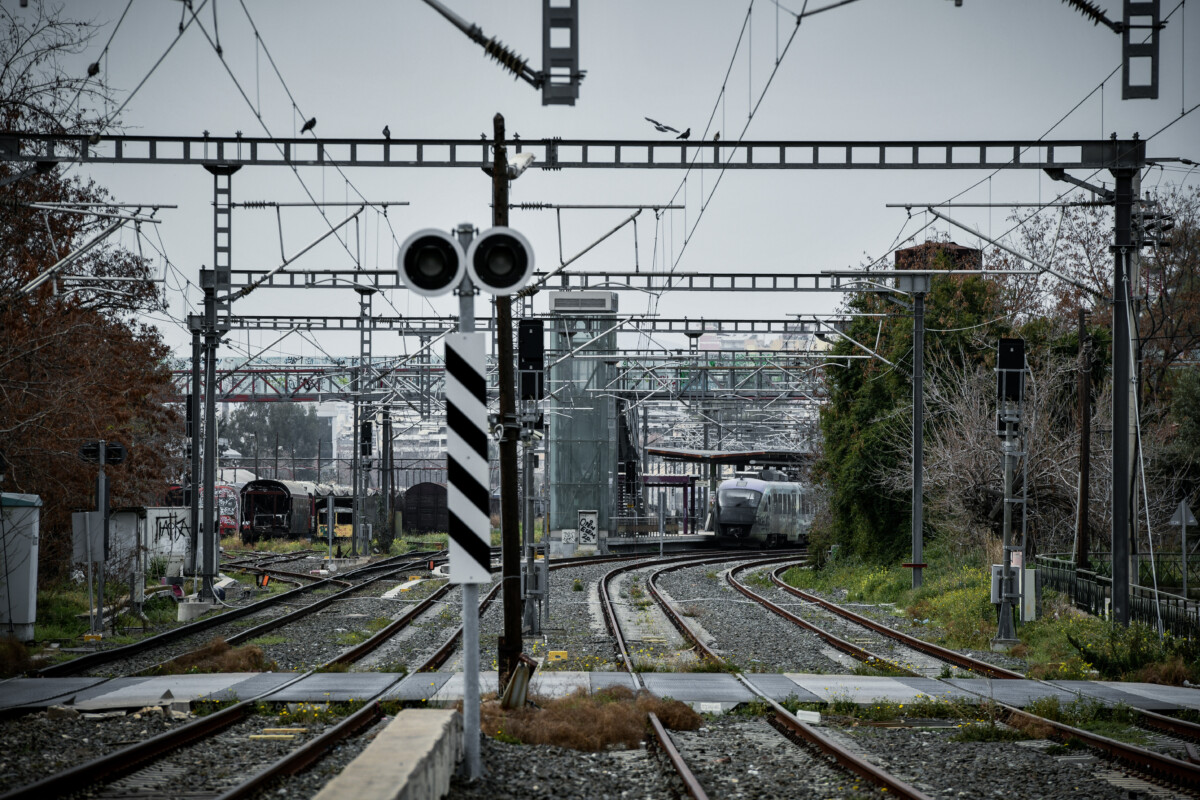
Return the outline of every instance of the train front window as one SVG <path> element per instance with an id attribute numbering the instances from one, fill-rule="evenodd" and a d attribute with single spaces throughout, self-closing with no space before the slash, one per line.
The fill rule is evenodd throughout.
<path id="1" fill-rule="evenodd" d="M 728 508 L 755 508 L 758 506 L 762 496 L 760 492 L 748 489 L 724 489 L 719 492 L 719 502 L 721 506 Z"/>

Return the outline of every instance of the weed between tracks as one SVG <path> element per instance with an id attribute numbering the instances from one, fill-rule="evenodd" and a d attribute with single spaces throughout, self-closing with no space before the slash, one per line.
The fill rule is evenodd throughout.
<path id="1" fill-rule="evenodd" d="M 552 745 L 579 750 L 592 751 L 638 747 L 648 736 L 648 712 L 654 712 L 666 728 L 677 730 L 697 730 L 704 720 L 686 704 L 667 698 L 657 698 L 644 691 L 636 694 L 626 687 L 611 687 L 591 693 L 581 689 L 568 696 L 549 700 L 535 697 L 534 706 L 512 711 L 503 711 L 496 700 L 485 701 L 481 708 L 481 727 L 486 734 L 506 743 Z"/>
<path id="2" fill-rule="evenodd" d="M 230 645 L 221 637 L 212 640 L 194 652 L 185 654 L 162 665 L 153 672 L 158 675 L 241 672 L 254 672 L 273 671 L 278 669 L 276 662 L 267 660 L 261 648 L 250 644 L 235 648 Z"/>

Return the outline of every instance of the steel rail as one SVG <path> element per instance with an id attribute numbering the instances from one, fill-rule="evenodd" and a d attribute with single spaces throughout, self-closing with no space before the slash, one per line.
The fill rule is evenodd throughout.
<path id="1" fill-rule="evenodd" d="M 446 661 L 456 648 L 464 627 L 460 624 L 451 635 L 446 642 L 442 644 L 437 651 L 418 668 L 414 672 L 434 672 Z M 495 583 L 479 605 L 479 612 L 480 618 L 496 596 L 503 584 L 502 580 Z"/>
<path id="2" fill-rule="evenodd" d="M 605 613 L 605 621 L 616 644 L 626 671 L 633 676 L 636 682 L 644 688 L 644 684 L 634 667 L 608 590 L 610 581 L 622 573 L 655 565 L 682 562 L 689 562 L 699 564 L 730 560 L 730 555 L 720 557 L 697 560 L 697 555 L 687 555 L 665 558 L 647 558 L 643 556 L 635 556 L 628 559 L 637 563 L 624 564 L 609 571 L 601 579 L 599 587 L 600 600 Z"/>
<path id="3" fill-rule="evenodd" d="M 1137 771 L 1169 782 L 1173 785 L 1193 790 L 1200 789 L 1200 765 L 1184 761 L 1140 747 L 1115 740 L 1059 722 L 1045 718 L 1005 704 L 997 704 L 1004 713 L 1006 722 L 1015 719 L 1021 720 L 1033 725 L 1043 725 L 1049 727 L 1060 740 L 1066 741 L 1073 738 Z"/>
<path id="4" fill-rule="evenodd" d="M 256 702 L 267 699 L 270 695 L 312 675 L 314 671 L 307 671 L 284 683 L 258 695 L 164 732 L 154 737 L 85 763 L 79 764 L 30 784 L 11 790 L 0 796 L 0 800 L 43 800 L 47 796 L 62 796 L 89 789 L 98 782 L 115 780 L 194 741 L 213 735 L 245 718 L 253 709 Z"/>
<path id="5" fill-rule="evenodd" d="M 40 677 L 70 676 L 98 666 L 120 660 L 225 623 L 256 613 L 264 608 L 311 592 L 328 584 L 332 584 L 339 579 L 324 578 L 314 583 L 284 592 L 245 606 L 230 608 L 219 614 L 202 618 L 194 622 L 183 625 L 123 646 L 84 655 L 74 659 L 39 669 L 36 674 Z M 411 558 L 415 555 L 427 556 L 423 552 L 387 558 L 387 567 L 403 558 Z M 344 573 L 344 577 L 352 577 L 367 567 Z M 371 565 L 372 570 L 378 565 Z"/>
<path id="6" fill-rule="evenodd" d="M 793 736 L 831 756 L 838 765 L 859 775 L 899 797 L 911 800 L 932 800 L 927 795 L 876 766 L 847 751 L 792 715 L 746 680 L 740 673 L 737 678 L 755 694 L 770 703 L 777 713 L 775 726 L 786 735 Z M 648 585 L 657 600 L 684 635 L 710 657 L 721 663 L 727 663 L 703 643 L 661 597 L 653 586 L 655 578 L 665 572 L 683 568 L 690 565 L 675 565 L 652 573 Z M 752 567 L 757 564 L 777 562 L 781 558 L 775 557 L 733 568 L 726 574 Z"/>
<path id="7" fill-rule="evenodd" d="M 659 719 L 654 712 L 649 712 L 648 717 L 655 740 L 683 784 L 688 796 L 695 800 L 708 800 L 708 795 L 693 772 L 684 760 Z"/>
<path id="8" fill-rule="evenodd" d="M 352 736 L 383 718 L 385 714 L 378 701 L 374 700 L 310 741 L 288 753 L 265 769 L 257 773 L 244 782 L 218 796 L 215 800 L 239 800 L 253 795 L 260 789 L 281 776 L 297 774 L 319 760 L 332 747 L 339 742 Z"/>
<path id="9" fill-rule="evenodd" d="M 229 645 L 236 645 L 252 640 L 326 608 L 334 602 L 375 583 L 390 577 L 396 573 L 406 571 L 425 564 L 424 560 L 407 562 L 398 566 L 392 564 L 389 571 L 358 584 L 350 585 L 341 591 L 305 605 L 290 612 L 266 621 L 258 625 L 224 638 Z M 134 675 L 154 675 L 167 664 L 189 654 L 186 653 L 137 671 Z"/>
<path id="10" fill-rule="evenodd" d="M 963 668 L 982 674 L 990 678 L 1023 680 L 1024 675 L 914 637 L 896 630 L 844 608 L 822 598 L 786 584 L 780 577 L 780 573 L 791 565 L 786 565 L 771 572 L 770 576 L 773 583 L 786 592 L 798 598 L 816 605 L 834 614 L 889 638 L 896 640 L 913 649 Z"/>
<path id="11" fill-rule="evenodd" d="M 737 678 L 749 690 L 771 706 L 776 715 L 771 725 L 793 741 L 814 747 L 832 758 L 836 764 L 857 774 L 895 796 L 912 800 L 932 800 L 928 795 L 853 753 L 849 752 L 833 741 L 823 736 L 813 727 L 800 720 L 773 699 L 766 695 L 743 676 L 739 674 Z"/>
<path id="12" fill-rule="evenodd" d="M 920 639 L 864 617 L 827 600 L 791 586 L 782 581 L 780 574 L 787 566 L 771 571 L 771 579 L 777 586 L 800 599 L 814 603 L 832 613 L 900 642 L 904 645 L 939 659 L 992 678 L 1005 679 L 1028 679 L 1021 674 Z M 1190 741 L 1200 741 L 1200 724 L 1172 717 L 1145 709 L 1133 708 L 1138 715 L 1138 724 Z M 1111 704 L 1106 699 L 1066 687 L 1057 687 L 1085 698 Z"/>
<path id="13" fill-rule="evenodd" d="M 802 628 L 815 634 L 833 647 L 864 663 L 874 662 L 880 665 L 886 665 L 915 677 L 922 677 L 918 673 L 896 664 L 811 623 L 777 605 L 753 591 L 734 577 L 734 573 L 776 563 L 780 559 L 767 559 L 761 561 L 751 562 L 732 569 L 726 573 L 726 579 L 731 587 L 783 618 Z"/>
<path id="14" fill-rule="evenodd" d="M 326 580 L 331 583 L 347 586 L 353 585 L 348 582 L 331 576 L 324 578 L 310 574 L 291 571 L 280 570 L 270 567 L 263 568 L 253 568 L 242 570 L 241 571 L 249 572 L 260 575 L 265 574 L 291 579 L 302 579 L 310 581 L 314 581 Z"/>
<path id="15" fill-rule="evenodd" d="M 454 585 L 446 582 L 426 598 L 408 610 L 400 617 L 394 620 L 371 637 L 330 660 L 324 664 L 323 669 L 336 664 L 350 664 L 358 661 L 375 650 L 394 635 L 408 626 L 431 606 L 447 594 Z"/>

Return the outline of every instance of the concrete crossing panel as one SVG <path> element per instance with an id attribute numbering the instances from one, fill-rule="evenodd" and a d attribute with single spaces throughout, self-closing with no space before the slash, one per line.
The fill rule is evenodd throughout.
<path id="1" fill-rule="evenodd" d="M 384 691 L 401 680 L 400 673 L 317 673 L 271 694 L 264 699 L 269 702 L 345 702 L 372 697 Z"/>
<path id="2" fill-rule="evenodd" d="M 101 677 L 63 677 L 61 678 L 21 679 L 6 681 L 0 684 L 0 709 L 19 707 L 30 707 L 43 708 L 68 702 L 79 693 L 103 683 L 109 679 Z"/>

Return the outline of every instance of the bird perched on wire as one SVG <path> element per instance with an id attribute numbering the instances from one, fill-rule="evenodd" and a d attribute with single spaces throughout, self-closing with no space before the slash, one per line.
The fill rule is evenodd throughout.
<path id="1" fill-rule="evenodd" d="M 386 124 L 382 131 L 382 135 L 383 135 L 385 139 L 390 139 L 391 135 L 390 127 Z"/>
<path id="2" fill-rule="evenodd" d="M 655 127 L 658 132 L 672 132 L 679 133 L 678 129 L 662 123 L 648 117 L 643 117 Z"/>
<path id="3" fill-rule="evenodd" d="M 690 135 L 690 127 L 678 136 L 675 138 L 685 140 L 689 139 Z"/>
<path id="4" fill-rule="evenodd" d="M 314 117 L 305 122 L 300 131 L 301 134 L 311 131 L 315 126 L 317 121 L 315 117 Z"/>

